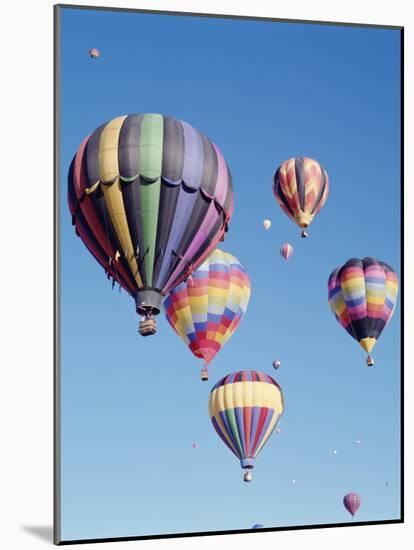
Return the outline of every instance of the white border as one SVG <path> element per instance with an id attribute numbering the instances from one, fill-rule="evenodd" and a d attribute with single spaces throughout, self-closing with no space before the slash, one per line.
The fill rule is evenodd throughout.
<path id="1" fill-rule="evenodd" d="M 2 258 L 1 262 L 0 401 L 0 515 L 1 521 L 0 546 L 8 550 L 33 548 L 50 544 L 23 528 L 34 526 L 46 527 L 52 524 L 52 362 L 53 314 L 52 272 L 53 210 L 52 192 L 53 170 L 52 104 L 53 100 L 52 27 L 52 0 L 21 0 L 2 4 L 0 41 L 2 56 L 0 97 L 1 123 L 0 139 L 1 197 L 0 231 Z M 292 0 L 282 3 L 265 0 L 201 0 L 79 1 L 66 3 L 89 5 L 262 16 L 284 18 L 399 25 L 405 25 L 406 137 L 406 152 L 414 151 L 412 130 L 413 110 L 410 98 L 414 97 L 412 54 L 414 50 L 410 2 L 402 0 L 385 1 L 349 0 L 340 3 L 318 0 Z M 247 548 L 254 544 L 266 548 L 346 549 L 368 545 L 380 549 L 413 547 L 407 540 L 414 540 L 413 511 L 413 444 L 412 427 L 413 409 L 412 390 L 414 386 L 412 346 L 406 343 L 406 525 L 395 525 L 212 537 L 83 545 L 82 548 L 121 548 L 133 544 L 143 548 L 223 548 Z M 413 221 L 409 219 L 410 205 L 414 203 L 414 173 L 406 155 L 406 234 L 406 340 L 414 332 L 409 312 L 413 301 L 412 282 L 414 278 L 412 252 L 409 237 L 413 230 Z"/>

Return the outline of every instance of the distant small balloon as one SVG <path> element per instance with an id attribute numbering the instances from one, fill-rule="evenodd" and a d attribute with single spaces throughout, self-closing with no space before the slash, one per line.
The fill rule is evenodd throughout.
<path id="1" fill-rule="evenodd" d="M 294 478 L 292 481 L 293 486 L 294 485 L 296 484 L 296 480 Z"/>
<path id="2" fill-rule="evenodd" d="M 358 510 L 360 506 L 361 502 L 360 496 L 356 493 L 349 493 L 344 496 L 343 501 L 344 506 L 346 509 L 351 515 L 353 517 Z"/>
<path id="3" fill-rule="evenodd" d="M 262 524 L 254 524 L 252 528 L 253 529 L 259 529 L 264 528 L 264 525 Z"/>
<path id="4" fill-rule="evenodd" d="M 387 486 L 391 485 L 390 484 L 389 481 L 386 481 L 385 484 Z"/>
<path id="5" fill-rule="evenodd" d="M 270 220 L 269 219 L 265 219 L 263 222 L 263 226 L 265 230 L 268 230 L 271 226 L 272 225 Z"/>
<path id="6" fill-rule="evenodd" d="M 281 431 L 281 429 L 280 428 L 276 428 L 276 433 L 280 433 Z"/>
<path id="7" fill-rule="evenodd" d="M 281 362 L 278 360 L 274 360 L 272 364 L 273 366 L 276 370 L 281 366 Z"/>
<path id="8" fill-rule="evenodd" d="M 196 448 L 197 446 L 197 445 L 194 441 L 192 444 L 192 448 Z"/>
<path id="9" fill-rule="evenodd" d="M 358 445 L 361 443 L 360 440 L 357 440 L 354 442 Z"/>
<path id="10" fill-rule="evenodd" d="M 287 243 L 283 244 L 282 244 L 279 251 L 281 256 L 287 261 L 288 261 L 293 252 L 293 248 L 291 244 Z"/>
<path id="11" fill-rule="evenodd" d="M 91 58 L 95 59 L 100 57 L 100 53 L 98 49 L 94 48 L 93 48 L 89 50 L 89 54 Z"/>
<path id="12" fill-rule="evenodd" d="M 337 450 L 333 450 L 332 452 L 334 456 L 335 455 L 337 454 Z"/>

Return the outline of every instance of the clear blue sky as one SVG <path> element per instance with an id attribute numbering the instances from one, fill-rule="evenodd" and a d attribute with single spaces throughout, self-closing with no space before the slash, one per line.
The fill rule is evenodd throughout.
<path id="1" fill-rule="evenodd" d="M 61 206 L 62 260 L 62 539 L 74 539 L 249 528 L 260 521 L 265 527 L 343 522 L 351 519 L 342 507 L 342 495 L 355 490 L 363 497 L 358 521 L 399 518 L 400 377 L 399 306 L 374 351 L 376 366 L 367 369 L 363 350 L 336 322 L 327 303 L 327 278 L 334 267 L 352 257 L 374 256 L 391 264 L 400 275 L 399 165 L 400 139 L 399 31 L 388 30 L 63 9 L 62 14 Z M 251 276 L 252 297 L 243 323 L 211 365 L 209 383 L 199 381 L 200 364 L 160 315 L 158 335 L 145 339 L 139 336 L 133 299 L 112 289 L 103 272 L 74 233 L 66 201 L 66 175 L 72 157 L 82 139 L 103 122 L 120 115 L 139 112 L 163 113 L 185 120 L 208 135 L 221 149 L 233 174 L 236 208 L 223 248 L 238 257 Z M 257 459 L 252 484 L 243 483 L 239 464 L 215 433 L 206 410 L 210 389 L 220 377 L 239 369 L 258 369 L 274 375 L 283 388 L 286 405 L 280 433 L 274 435 Z M 310 238 L 301 240 L 298 228 L 283 214 L 272 195 L 271 180 L 276 167 L 286 158 L 302 155 L 318 159 L 330 175 L 331 191 L 327 203 L 310 228 Z M 277 254 L 281 243 L 291 242 L 296 251 L 288 264 Z M 101 56 L 96 62 L 87 56 L 90 47 L 100 48 Z M 263 218 L 271 218 L 273 225 L 267 233 L 262 227 Z M 283 365 L 276 373 L 271 366 L 276 357 Z"/>

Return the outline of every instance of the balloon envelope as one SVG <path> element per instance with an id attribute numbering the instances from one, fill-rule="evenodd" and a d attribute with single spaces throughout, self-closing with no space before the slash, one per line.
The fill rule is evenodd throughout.
<path id="1" fill-rule="evenodd" d="M 209 405 L 209 412 L 212 423 L 218 435 L 227 446 L 239 460 L 242 468 L 253 468 L 256 457 L 277 426 L 284 409 L 282 390 L 276 381 L 268 375 L 257 371 L 239 371 L 226 376 L 216 383 L 210 394 Z"/>
<path id="2" fill-rule="evenodd" d="M 345 509 L 351 514 L 352 518 L 358 510 L 360 506 L 361 502 L 360 496 L 356 493 L 349 493 L 343 497 L 343 502 Z"/>
<path id="3" fill-rule="evenodd" d="M 280 246 L 280 254 L 287 262 L 293 253 L 293 248 L 291 244 L 287 243 L 284 244 Z"/>
<path id="4" fill-rule="evenodd" d="M 265 230 L 268 230 L 271 226 L 271 221 L 267 219 L 266 218 L 263 222 L 263 226 Z"/>
<path id="5" fill-rule="evenodd" d="M 209 364 L 222 347 L 234 333 L 247 309 L 250 297 L 250 280 L 248 274 L 238 260 L 231 254 L 216 249 L 193 274 L 191 286 L 185 281 L 171 291 L 164 303 L 167 320 L 195 356 L 204 360 L 205 365 Z"/>
<path id="6" fill-rule="evenodd" d="M 273 181 L 273 191 L 279 205 L 286 215 L 294 221 L 300 228 L 307 228 L 325 203 L 327 199 L 329 191 L 329 181 L 327 173 L 317 161 L 307 157 L 294 157 L 282 163 L 276 172 Z"/>
<path id="7" fill-rule="evenodd" d="M 214 249 L 226 231 L 233 211 L 233 192 L 230 172 L 219 149 L 204 135 L 185 122 L 158 114 L 134 114 L 115 118 L 99 127 L 83 141 L 71 164 L 68 180 L 68 199 L 73 222 L 77 233 L 93 256 L 104 268 L 108 276 L 119 283 L 135 300 L 139 315 L 158 314 L 161 306 L 161 297 L 190 275 Z"/>
<path id="8" fill-rule="evenodd" d="M 274 368 L 274 369 L 278 370 L 281 365 L 281 362 L 278 360 L 274 360 L 272 364 Z"/>
<path id="9" fill-rule="evenodd" d="M 356 258 L 349 259 L 344 265 L 338 267 L 331 273 L 328 283 L 328 300 L 336 319 L 354 339 L 358 341 L 363 349 L 368 353 L 372 350 L 384 328 L 391 319 L 396 305 L 398 290 L 398 280 L 395 271 L 386 263 L 371 257 L 367 257 L 361 260 Z"/>
<path id="10" fill-rule="evenodd" d="M 96 58 L 100 57 L 100 53 L 98 49 L 94 48 L 93 48 L 89 50 L 89 53 L 90 57 L 95 59 Z"/>

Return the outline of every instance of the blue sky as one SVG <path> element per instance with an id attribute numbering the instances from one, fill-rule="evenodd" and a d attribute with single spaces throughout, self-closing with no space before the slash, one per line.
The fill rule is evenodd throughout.
<path id="1" fill-rule="evenodd" d="M 399 31 L 390 30 L 62 9 L 61 151 L 62 351 L 62 536 L 63 540 L 250 528 L 256 522 L 269 527 L 350 521 L 341 503 L 344 493 L 358 491 L 363 499 L 357 519 L 363 521 L 399 518 L 400 377 L 399 306 L 374 351 L 376 366 L 367 369 L 363 350 L 336 322 L 327 303 L 327 279 L 333 268 L 350 258 L 372 255 L 391 264 L 400 275 L 400 125 Z M 211 365 L 209 383 L 199 382 L 200 365 L 160 314 L 158 335 L 144 339 L 137 334 L 138 319 L 131 297 L 112 289 L 103 272 L 74 233 L 66 200 L 66 175 L 72 157 L 82 139 L 103 122 L 119 115 L 140 112 L 164 113 L 184 120 L 207 134 L 219 147 L 231 168 L 235 191 L 235 212 L 222 249 L 235 255 L 247 269 L 252 282 L 252 297 L 243 323 Z M 282 386 L 286 405 L 280 434 L 274 434 L 257 459 L 252 484 L 243 483 L 239 463 L 215 434 L 206 411 L 210 389 L 224 374 L 243 369 L 262 370 L 274 376 Z M 310 238 L 302 240 L 298 228 L 283 214 L 272 195 L 271 182 L 275 169 L 286 158 L 302 155 L 318 159 L 330 175 L 331 190 L 327 203 L 310 228 Z M 296 250 L 288 264 L 277 254 L 280 244 L 290 242 Z M 88 49 L 96 46 L 103 54 L 96 62 L 88 57 Z M 261 228 L 264 217 L 273 221 L 269 232 Z M 275 358 L 283 363 L 277 372 L 271 368 Z"/>

